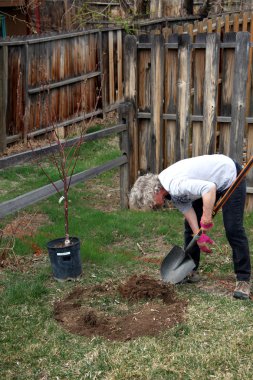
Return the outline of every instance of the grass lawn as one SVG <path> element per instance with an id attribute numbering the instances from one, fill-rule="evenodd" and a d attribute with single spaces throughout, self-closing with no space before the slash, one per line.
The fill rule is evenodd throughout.
<path id="1" fill-rule="evenodd" d="M 70 189 L 70 234 L 80 237 L 83 274 L 78 282 L 58 282 L 53 279 L 46 249 L 46 241 L 63 236 L 64 228 L 63 209 L 55 196 L 1 220 L 0 227 L 5 233 L 1 238 L 0 295 L 0 348 L 1 354 L 0 379 L 35 380 L 59 380 L 94 379 L 109 380 L 219 379 L 252 379 L 253 367 L 252 357 L 253 353 L 253 301 L 238 301 L 231 298 L 234 282 L 230 248 L 225 238 L 220 213 L 215 220 L 215 226 L 210 235 L 216 242 L 213 255 L 202 256 L 201 271 L 203 279 L 199 285 L 178 285 L 174 287 L 178 298 L 188 303 L 183 321 L 163 331 L 158 336 L 144 336 L 127 341 L 112 341 L 99 336 L 87 337 L 69 333 L 54 317 L 54 305 L 78 287 L 91 287 L 101 284 L 123 282 L 134 274 L 146 274 L 159 280 L 159 261 L 175 244 L 183 245 L 183 217 L 178 211 L 171 209 L 155 212 L 136 212 L 119 209 L 119 179 L 117 170 L 113 170 Z M 4 201 L 46 184 L 47 180 L 34 163 L 0 171 L 0 202 Z M 96 165 L 119 155 L 116 139 L 84 144 L 78 165 L 77 172 Z M 252 253 L 253 243 L 253 214 L 245 214 L 245 224 Z M 120 311 L 106 296 L 102 305 L 107 312 Z M 116 303 L 123 304 L 119 298 Z M 57 178 L 53 170 L 52 175 Z"/>

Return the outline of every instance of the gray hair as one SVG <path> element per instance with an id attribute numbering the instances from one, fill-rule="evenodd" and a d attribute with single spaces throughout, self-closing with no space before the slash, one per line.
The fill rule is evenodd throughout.
<path id="1" fill-rule="evenodd" d="M 155 193 L 159 191 L 162 187 L 159 179 L 157 175 L 150 173 L 145 175 L 138 178 L 135 183 L 131 190 L 129 197 L 129 209 L 142 209 L 146 210 L 151 209 L 155 206 L 154 197 Z"/>

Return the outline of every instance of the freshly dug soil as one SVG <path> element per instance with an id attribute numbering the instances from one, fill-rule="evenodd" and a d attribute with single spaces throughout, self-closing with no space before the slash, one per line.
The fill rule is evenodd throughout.
<path id="1" fill-rule="evenodd" d="M 165 304 L 173 304 L 176 300 L 176 296 L 173 285 L 163 283 L 145 275 L 140 276 L 134 275 L 124 284 L 119 286 L 118 290 L 122 297 L 130 301 L 134 301 L 144 299 L 162 299 Z"/>
<path id="2" fill-rule="evenodd" d="M 116 284 L 109 282 L 87 288 L 77 287 L 64 299 L 55 303 L 54 312 L 55 318 L 65 328 L 72 333 L 88 337 L 97 336 L 101 336 L 110 340 L 124 341 L 134 339 L 141 336 L 155 336 L 169 328 L 183 321 L 185 317 L 185 311 L 187 302 L 178 298 L 173 286 L 162 282 L 146 275 L 135 276 L 130 277 L 124 284 Z"/>

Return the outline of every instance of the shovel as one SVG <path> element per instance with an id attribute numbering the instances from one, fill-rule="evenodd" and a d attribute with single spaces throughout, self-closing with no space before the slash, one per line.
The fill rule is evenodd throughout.
<path id="1" fill-rule="evenodd" d="M 185 250 L 178 246 L 174 246 L 170 252 L 166 255 L 161 264 L 160 272 L 162 280 L 169 283 L 176 284 L 182 282 L 187 275 L 194 269 L 196 265 L 191 256 L 191 250 L 195 245 L 199 237 L 202 233 L 202 229 L 200 229 L 188 245 Z M 213 212 L 213 218 L 220 209 L 226 202 L 244 178 L 249 170 L 253 164 L 253 155 L 238 175 L 236 179 L 223 196 L 219 200 L 214 207 Z"/>

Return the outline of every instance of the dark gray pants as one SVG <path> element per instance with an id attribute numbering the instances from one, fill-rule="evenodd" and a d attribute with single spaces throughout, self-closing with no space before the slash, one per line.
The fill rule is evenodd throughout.
<path id="1" fill-rule="evenodd" d="M 243 224 L 243 219 L 246 196 L 246 180 L 244 179 L 237 188 L 222 208 L 223 218 L 224 225 L 227 239 L 232 249 L 232 255 L 234 267 L 234 271 L 236 275 L 236 279 L 239 281 L 250 281 L 251 268 L 248 241 Z M 199 199 L 193 202 L 193 207 L 196 213 L 199 223 L 202 215 L 202 199 Z M 191 255 L 196 264 L 196 269 L 198 268 L 200 259 L 200 251 L 197 243 L 191 251 Z M 185 246 L 188 245 L 192 238 L 192 231 L 187 221 L 185 221 Z M 236 162 L 237 172 L 241 171 L 241 167 Z M 217 193 L 217 201 L 225 192 L 223 193 Z"/>

